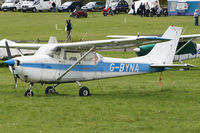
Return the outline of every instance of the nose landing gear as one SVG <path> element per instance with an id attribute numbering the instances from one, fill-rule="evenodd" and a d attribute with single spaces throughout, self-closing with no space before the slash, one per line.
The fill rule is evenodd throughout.
<path id="1" fill-rule="evenodd" d="M 30 83 L 30 87 L 26 92 L 25 90 L 24 96 L 26 96 L 30 97 L 34 96 L 34 94 L 32 90 L 33 84 L 34 83 Z"/>

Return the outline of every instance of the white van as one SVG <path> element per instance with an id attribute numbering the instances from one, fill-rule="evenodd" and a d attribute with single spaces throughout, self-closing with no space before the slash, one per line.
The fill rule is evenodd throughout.
<path id="1" fill-rule="evenodd" d="M 56 7 L 61 5 L 61 0 L 26 0 L 22 3 L 21 7 L 23 12 L 30 11 L 34 12 L 39 11 L 47 10 L 50 11 L 52 10 L 52 3 L 54 2 L 56 3 Z"/>
<path id="2" fill-rule="evenodd" d="M 21 5 L 23 1 L 21 0 L 5 0 L 5 1 L 2 5 L 1 9 L 6 12 L 6 11 L 10 10 L 16 12 L 14 11 L 21 10 Z"/>
<path id="3" fill-rule="evenodd" d="M 0 11 L 3 3 L 3 0 L 0 0 Z"/>

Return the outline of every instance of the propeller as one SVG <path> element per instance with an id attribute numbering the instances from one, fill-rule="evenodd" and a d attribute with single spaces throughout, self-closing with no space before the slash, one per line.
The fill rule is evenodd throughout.
<path id="1" fill-rule="evenodd" d="M 15 62 L 12 58 L 9 46 L 7 41 L 5 41 L 6 48 L 8 59 L 8 60 L 4 62 L 8 65 L 9 65 L 10 70 L 11 69 L 15 84 L 15 85 L 17 89 L 17 78 L 14 73 L 15 68 L 14 67 Z"/>

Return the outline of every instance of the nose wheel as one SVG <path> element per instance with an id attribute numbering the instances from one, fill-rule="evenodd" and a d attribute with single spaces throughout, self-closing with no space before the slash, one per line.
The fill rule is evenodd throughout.
<path id="1" fill-rule="evenodd" d="M 32 90 L 33 84 L 34 83 L 30 83 L 30 87 L 26 92 L 25 90 L 24 96 L 30 97 L 34 96 L 34 94 Z"/>

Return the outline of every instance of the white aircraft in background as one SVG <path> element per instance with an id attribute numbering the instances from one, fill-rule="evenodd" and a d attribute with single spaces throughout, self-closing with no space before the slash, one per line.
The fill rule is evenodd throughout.
<path id="1" fill-rule="evenodd" d="M 76 82 L 80 86 L 79 95 L 82 96 L 89 96 L 90 92 L 88 88 L 81 85 L 80 82 L 84 81 L 93 80 L 123 76 L 148 73 L 155 72 L 161 72 L 168 69 L 169 67 L 176 68 L 184 68 L 193 67 L 193 65 L 185 64 L 173 64 L 173 60 L 179 39 L 182 31 L 181 27 L 170 26 L 167 30 L 162 37 L 149 37 L 151 36 L 141 37 L 133 36 L 129 38 L 91 41 L 68 43 L 38 44 L 17 44 L 11 41 L 4 39 L 0 41 L 0 47 L 6 47 L 9 60 L 4 62 L 9 65 L 10 70 L 13 74 L 15 81 L 17 86 L 17 78 L 21 79 L 22 81 L 30 83 L 30 88 L 23 94 L 26 96 L 33 96 L 32 88 L 34 83 L 51 84 L 56 84 L 53 86 L 48 86 L 45 90 L 46 94 L 55 92 L 55 87 L 62 83 Z M 151 43 L 154 42 L 162 42 L 156 44 L 149 54 L 140 57 L 125 59 L 104 57 L 94 51 L 97 49 L 102 49 L 131 47 L 140 44 L 142 45 Z M 38 49 L 34 55 L 30 56 L 24 56 L 13 58 L 11 57 L 10 48 L 27 49 Z"/>
<path id="2" fill-rule="evenodd" d="M 174 60 L 175 61 L 183 62 L 182 61 L 182 60 L 186 60 L 196 58 L 200 58 L 200 44 L 195 43 L 194 41 L 199 41 L 200 39 L 200 34 L 193 34 L 191 35 L 181 35 L 179 40 L 177 48 L 175 53 Z M 153 44 L 141 45 L 136 48 L 133 49 L 134 52 L 136 52 L 137 56 L 144 56 L 148 54 L 153 48 L 156 44 L 155 43 Z M 133 37 L 131 36 L 113 35 L 112 36 L 108 36 L 106 37 L 115 38 L 122 38 L 127 39 Z"/>

